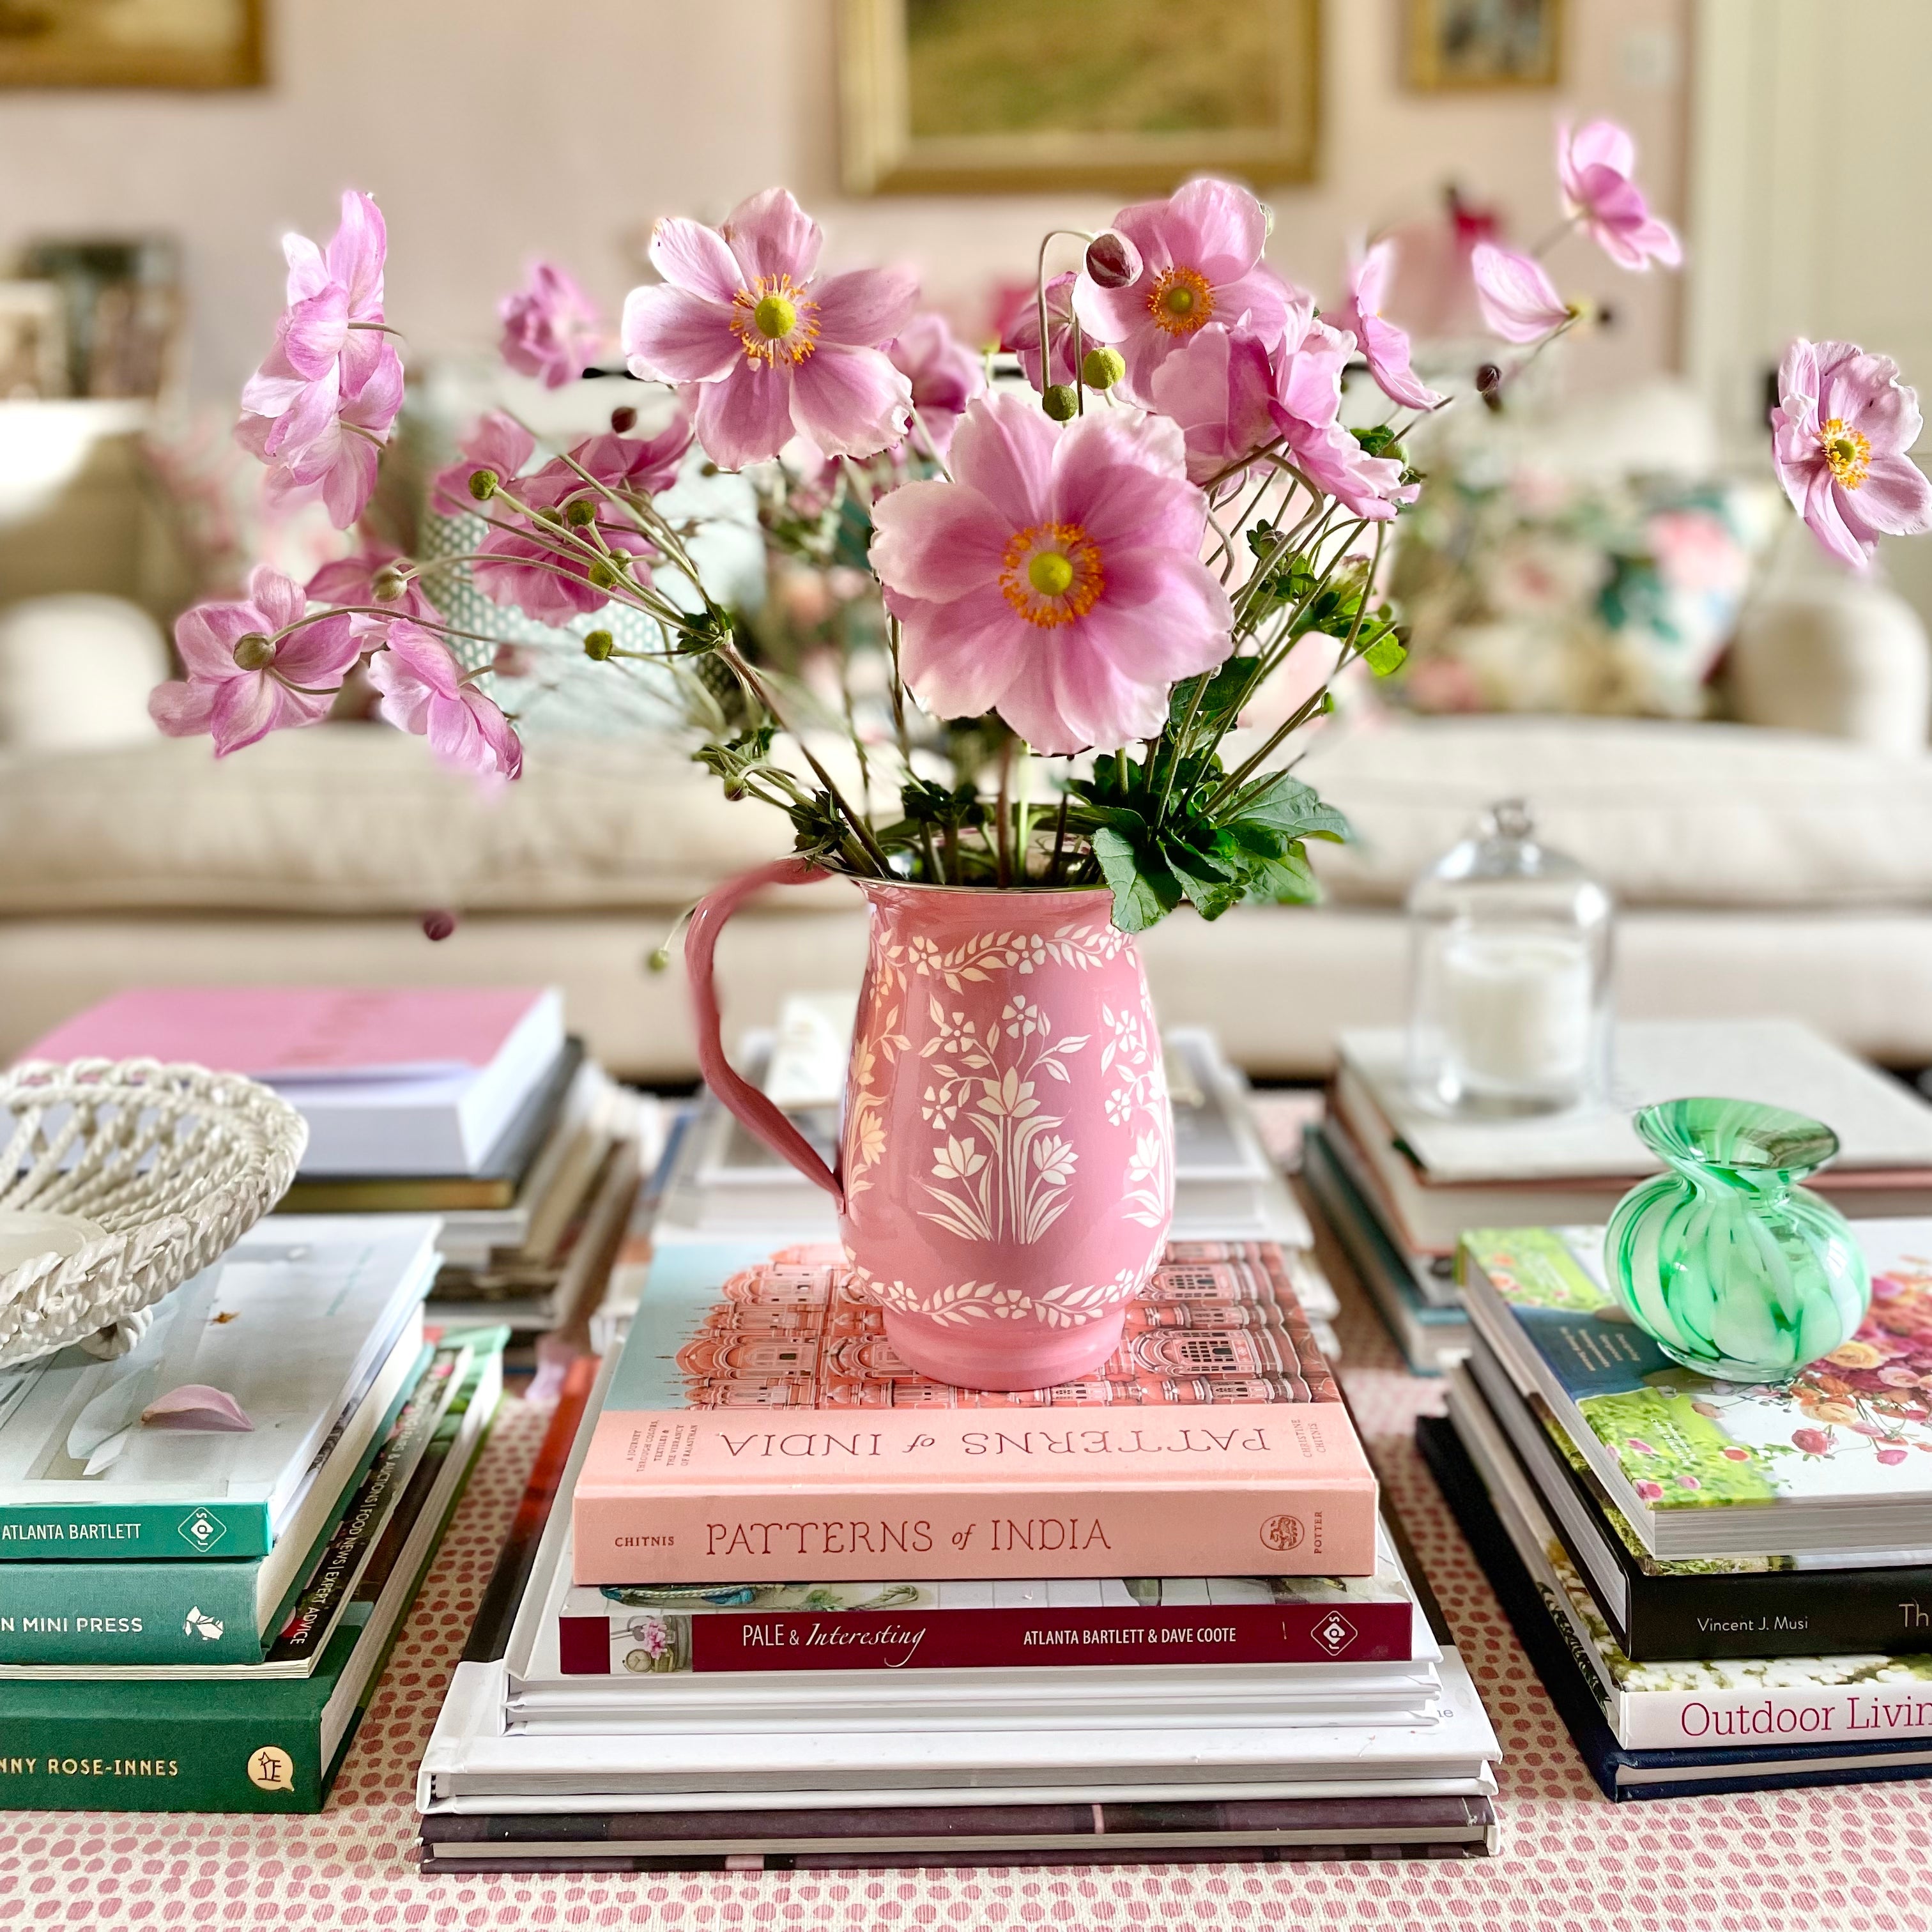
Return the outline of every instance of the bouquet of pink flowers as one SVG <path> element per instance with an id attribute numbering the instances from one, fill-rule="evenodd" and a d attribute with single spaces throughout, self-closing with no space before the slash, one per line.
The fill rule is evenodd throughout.
<path id="1" fill-rule="evenodd" d="M 820 272 L 820 230 L 782 188 L 748 199 L 718 228 L 665 219 L 650 245 L 658 280 L 628 297 L 620 329 L 628 370 L 675 394 L 670 425 L 645 436 L 626 407 L 605 433 L 553 453 L 508 415 L 487 415 L 432 486 L 436 506 L 482 518 L 474 550 L 420 562 L 367 543 L 304 586 L 258 570 L 247 598 L 190 609 L 176 630 L 185 677 L 155 692 L 153 715 L 169 733 L 212 732 L 218 754 L 326 716 L 351 669 L 364 664 L 385 716 L 456 766 L 511 780 L 524 757 L 515 722 L 489 694 L 495 639 L 451 622 L 438 578 L 458 570 L 494 604 L 553 626 L 616 606 L 632 614 L 622 648 L 607 628 L 558 644 L 600 662 L 653 659 L 730 696 L 696 754 L 730 790 L 786 812 L 800 851 L 835 870 L 946 885 L 1110 886 L 1118 926 L 1137 932 L 1186 901 L 1210 919 L 1239 903 L 1312 897 L 1305 841 L 1346 836 L 1345 822 L 1276 758 L 1333 701 L 1326 680 L 1234 759 L 1228 737 L 1296 650 L 1320 637 L 1334 666 L 1390 673 L 1405 655 L 1399 616 L 1378 590 L 1389 532 L 1418 491 L 1403 439 L 1445 400 L 1415 374 L 1407 338 L 1380 313 L 1392 244 L 1367 249 L 1326 312 L 1264 260 L 1268 212 L 1242 187 L 1200 178 L 1165 200 L 1127 207 L 1098 236 L 1056 230 L 1041 244 L 1031 306 L 1007 336 L 1026 380 L 1000 391 L 901 273 Z M 882 746 L 858 744 L 860 783 L 839 784 L 693 558 L 694 521 L 662 500 L 697 452 L 716 468 L 763 476 L 768 531 L 839 531 L 844 569 L 875 578 L 890 670 L 890 777 L 875 782 Z M 382 306 L 386 230 L 374 201 L 352 192 L 328 248 L 290 237 L 288 298 L 271 353 L 244 389 L 238 436 L 266 464 L 273 500 L 320 500 L 342 530 L 362 519 L 403 396 L 402 363 Z M 1796 344 L 1786 361 L 1774 453 L 1792 500 L 1831 548 L 1861 561 L 1880 535 L 1928 527 L 1932 492 L 1906 456 L 1920 417 L 1893 364 L 1844 344 Z M 1564 232 L 1581 224 L 1623 268 L 1678 260 L 1677 238 L 1645 206 L 1626 134 L 1596 122 L 1558 141 Z M 1471 262 L 1485 316 L 1519 359 L 1476 372 L 1475 393 L 1498 408 L 1515 369 L 1582 319 L 1536 257 L 1484 242 Z M 568 275 L 542 264 L 502 308 L 506 360 L 553 386 L 572 379 L 599 340 L 594 309 Z M 1344 424 L 1344 379 L 1360 368 L 1386 401 L 1371 427 Z M 1078 247 L 1078 268 L 1048 277 L 1054 245 Z"/>

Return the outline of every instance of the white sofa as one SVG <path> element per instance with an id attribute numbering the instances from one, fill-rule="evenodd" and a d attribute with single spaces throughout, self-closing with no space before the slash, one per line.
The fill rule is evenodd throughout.
<path id="1" fill-rule="evenodd" d="M 664 1082 L 695 1075 L 680 968 L 652 975 L 645 963 L 684 905 L 720 877 L 785 849 L 788 830 L 764 807 L 724 802 L 714 782 L 669 749 L 614 742 L 538 742 L 520 783 L 492 797 L 434 767 L 423 745 L 377 725 L 333 725 L 279 736 L 219 762 L 205 742 L 138 738 L 92 746 L 0 749 L 0 1054 L 12 1054 L 73 1008 L 132 981 L 560 982 L 574 1024 L 615 1070 Z M 1318 854 L 1331 898 L 1320 910 L 1244 910 L 1210 927 L 1184 912 L 1142 942 L 1160 1006 L 1169 1020 L 1214 1024 L 1237 1060 L 1260 1074 L 1312 1076 L 1326 1070 L 1339 1028 L 1400 1015 L 1407 950 L 1400 902 L 1408 879 L 1498 796 L 1529 797 L 1547 838 L 1594 867 L 1618 892 L 1618 999 L 1635 1016 L 1792 1013 L 1888 1063 L 1932 1064 L 1932 757 L 1884 753 L 1844 740 L 1734 725 L 1484 718 L 1390 722 L 1336 732 L 1311 754 L 1305 773 L 1354 818 L 1360 842 Z M 774 896 L 728 928 L 720 955 L 728 1025 L 770 1020 L 784 990 L 854 982 L 863 958 L 863 917 L 852 889 L 838 884 Z M 443 907 L 461 915 L 455 936 L 433 945 L 419 930 L 421 914 Z"/>

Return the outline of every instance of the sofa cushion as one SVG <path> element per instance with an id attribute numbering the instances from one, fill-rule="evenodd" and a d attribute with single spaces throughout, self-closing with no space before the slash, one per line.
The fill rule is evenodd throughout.
<path id="1" fill-rule="evenodd" d="M 437 766 L 422 740 L 374 724 L 333 724 L 280 733 L 218 761 L 204 738 L 78 752 L 0 754 L 0 915 L 75 910 L 419 912 L 429 908 L 549 911 L 682 906 L 730 873 L 788 850 L 790 830 L 778 813 L 753 802 L 734 804 L 675 746 L 632 741 L 540 740 L 531 746 L 521 780 L 493 791 Z"/>
<path id="2" fill-rule="evenodd" d="M 1519 795 L 1529 801 L 1541 836 L 1595 871 L 1628 905 L 1900 909 L 1932 904 L 1932 756 L 1888 754 L 1840 740 L 1737 725 L 1640 720 L 1493 717 L 1372 721 L 1356 729 L 1339 726 L 1316 743 L 1300 772 L 1352 818 L 1359 839 L 1350 847 L 1318 846 L 1315 861 L 1332 898 L 1346 903 L 1399 904 L 1416 875 L 1459 839 L 1490 803 Z"/>
<path id="3" fill-rule="evenodd" d="M 148 693 L 158 681 L 172 674 L 168 648 L 154 619 L 140 607 L 119 598 L 76 593 L 25 599 L 0 612 L 0 746 L 23 751 L 70 751 L 152 741 L 157 734 L 147 710 Z"/>

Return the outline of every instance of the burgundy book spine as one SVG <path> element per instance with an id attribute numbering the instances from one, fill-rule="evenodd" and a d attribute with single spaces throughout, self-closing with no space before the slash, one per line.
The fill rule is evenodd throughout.
<path id="1" fill-rule="evenodd" d="M 1404 1660 L 1412 1657 L 1412 1610 L 1406 1602 L 1234 1605 L 1163 1609 L 1018 1607 L 888 1612 L 650 1612 L 652 1618 L 686 1624 L 688 1668 L 694 1673 L 816 1670 L 1004 1668 L 1168 1663 L 1269 1664 Z M 604 1616 L 559 1616 L 560 1670 L 570 1676 L 613 1674 L 614 1643 L 632 1612 Z"/>

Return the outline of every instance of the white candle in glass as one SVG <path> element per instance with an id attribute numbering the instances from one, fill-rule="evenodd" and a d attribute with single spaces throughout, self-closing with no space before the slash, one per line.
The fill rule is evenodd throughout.
<path id="1" fill-rule="evenodd" d="M 1446 1055 L 1461 1087 L 1476 1095 L 1580 1096 L 1586 1082 L 1593 1028 L 1592 972 L 1586 944 L 1579 935 L 1528 932 L 1459 933 L 1450 939 L 1442 956 Z"/>

